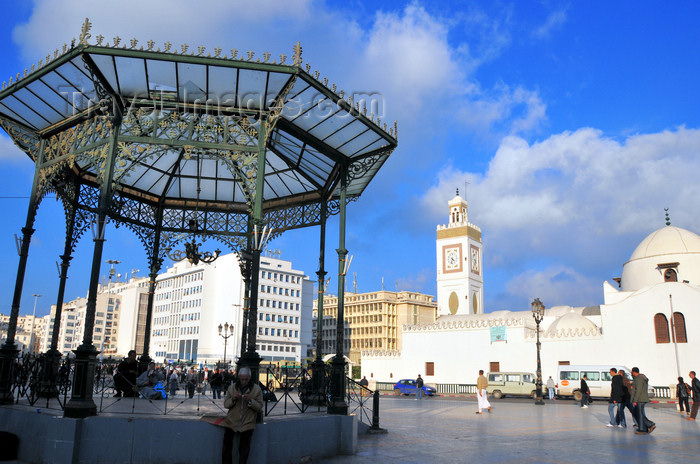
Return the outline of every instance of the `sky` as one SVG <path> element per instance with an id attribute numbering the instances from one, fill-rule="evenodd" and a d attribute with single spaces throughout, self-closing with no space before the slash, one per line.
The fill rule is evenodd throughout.
<path id="1" fill-rule="evenodd" d="M 538 296 L 546 306 L 603 304 L 602 282 L 618 276 L 640 240 L 665 224 L 664 208 L 669 208 L 672 225 L 700 233 L 698 208 L 700 163 L 700 28 L 700 3 L 689 0 L 661 3 L 649 1 L 366 1 L 360 0 L 150 1 L 38 0 L 6 4 L 1 18 L 0 81 L 15 75 L 79 35 L 85 17 L 93 23 L 92 35 L 199 45 L 291 55 L 294 43 L 302 42 L 304 60 L 346 91 L 381 94 L 381 121 L 398 121 L 399 145 L 358 201 L 348 205 L 347 248 L 353 259 L 349 273 L 350 291 L 354 274 L 360 293 L 383 288 L 436 293 L 436 226 L 447 222 L 447 204 L 458 188 L 469 204 L 469 221 L 482 229 L 485 311 L 529 309 L 529 302 Z M 0 313 L 10 313 L 18 260 L 14 236 L 24 226 L 34 165 L 0 130 L 0 251 L 6 260 L 0 270 Z M 31 314 L 37 293 L 37 315 L 47 314 L 59 288 L 56 263 L 63 249 L 65 221 L 59 202 L 47 197 L 40 207 L 31 244 L 20 314 Z M 286 232 L 268 245 L 315 280 L 318 267 L 319 227 Z M 107 229 L 103 260 L 119 260 L 116 272 L 122 275 L 146 275 L 146 254 L 138 239 L 126 229 Z M 65 301 L 87 294 L 93 244 L 89 232 L 79 241 L 69 272 Z M 337 293 L 337 255 L 338 217 L 332 216 L 327 230 L 326 269 L 331 277 L 328 293 Z"/>

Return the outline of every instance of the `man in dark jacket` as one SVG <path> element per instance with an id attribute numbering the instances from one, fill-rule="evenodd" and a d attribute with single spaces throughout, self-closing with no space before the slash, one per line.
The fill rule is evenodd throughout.
<path id="1" fill-rule="evenodd" d="M 645 414 L 645 405 L 649 403 L 648 386 L 648 380 L 646 376 L 640 373 L 638 367 L 632 367 L 633 384 L 631 400 L 635 408 L 637 418 L 638 430 L 634 433 L 639 434 L 644 434 L 651 433 L 656 427 L 655 423 L 647 418 Z"/>
<path id="2" fill-rule="evenodd" d="M 587 384 L 587 376 L 585 375 L 584 374 L 580 382 L 581 403 L 581 407 L 584 408 L 588 408 L 589 397 L 590 391 Z"/>
<path id="3" fill-rule="evenodd" d="M 625 427 L 620 423 L 619 412 L 620 405 L 623 401 L 623 383 L 622 376 L 618 374 L 617 369 L 613 367 L 610 369 L 611 379 L 611 392 L 608 411 L 609 412 L 610 420 L 608 427 Z"/>
<path id="4" fill-rule="evenodd" d="M 700 403 L 700 380 L 696 376 L 695 370 L 689 373 L 690 378 L 692 379 L 691 384 L 692 395 L 693 399 L 693 403 L 690 416 L 687 420 L 695 421 Z"/>
<path id="5" fill-rule="evenodd" d="M 138 364 L 136 358 L 137 354 L 135 350 L 130 350 L 127 357 L 118 365 L 116 374 L 114 376 L 114 383 L 116 392 L 114 396 L 119 397 L 123 396 L 126 397 L 132 397 L 137 395 L 135 388 L 138 371 Z"/>

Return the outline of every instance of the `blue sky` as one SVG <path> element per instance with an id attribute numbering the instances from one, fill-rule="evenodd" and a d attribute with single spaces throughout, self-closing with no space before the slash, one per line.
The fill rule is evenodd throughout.
<path id="1" fill-rule="evenodd" d="M 352 92 L 380 92 L 384 100 L 382 121 L 399 121 L 399 146 L 360 200 L 349 206 L 347 247 L 354 256 L 350 273 L 357 273 L 358 291 L 374 291 L 384 286 L 435 294 L 435 225 L 447 222 L 446 203 L 468 181 L 469 221 L 483 228 L 486 311 L 527 309 L 531 299 L 538 297 L 548 306 L 602 304 L 602 282 L 620 276 L 622 265 L 645 236 L 664 225 L 664 207 L 669 207 L 673 224 L 700 233 L 697 203 L 700 166 L 700 61 L 699 2 L 658 2 L 446 1 L 223 1 L 39 1 L 5 4 L 1 21 L 0 81 L 9 79 L 79 34 L 85 16 L 93 21 L 93 35 L 173 42 L 289 55 L 293 44 L 301 40 L 305 60 L 340 87 Z M 32 162 L 0 132 L 0 250 L 5 257 L 0 294 L 4 313 L 9 313 L 18 261 L 13 236 L 23 227 L 33 171 Z M 64 226 L 63 212 L 56 201 L 48 198 L 41 205 L 31 246 L 21 312 L 31 313 L 34 293 L 42 294 L 36 313 L 46 314 L 56 295 L 58 280 L 55 262 L 63 250 Z M 288 232 L 269 245 L 314 279 L 318 264 L 318 228 Z M 146 268 L 145 254 L 137 238 L 125 230 L 109 228 L 103 259 L 120 259 L 119 274 Z M 92 254 L 92 237 L 81 238 L 70 269 L 66 299 L 86 295 Z M 337 216 L 329 223 L 326 268 L 333 277 L 328 291 L 336 293 Z"/>

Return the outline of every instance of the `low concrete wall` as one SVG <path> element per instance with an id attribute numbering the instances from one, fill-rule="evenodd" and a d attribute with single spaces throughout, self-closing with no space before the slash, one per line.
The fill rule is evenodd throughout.
<path id="1" fill-rule="evenodd" d="M 188 464 L 220 462 L 223 428 L 198 420 L 164 416 L 160 417 L 100 416 L 83 419 L 70 419 L 37 412 L 14 406 L 0 407 L 0 429 L 19 435 L 19 461 L 35 463 L 147 463 Z M 312 460 L 342 454 L 355 454 L 357 447 L 358 422 L 356 416 L 297 416 L 275 418 L 257 426 L 253 437 L 250 464 L 300 463 L 308 457 Z"/>

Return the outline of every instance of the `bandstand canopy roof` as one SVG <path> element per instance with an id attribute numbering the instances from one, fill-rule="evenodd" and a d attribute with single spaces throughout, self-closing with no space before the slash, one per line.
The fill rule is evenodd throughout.
<path id="1" fill-rule="evenodd" d="M 0 92 L 0 122 L 16 143 L 36 159 L 32 146 L 20 143 L 22 138 L 47 139 L 71 130 L 85 130 L 81 125 L 95 117 L 105 96 L 113 96 L 124 116 L 118 140 L 132 155 L 123 157 L 116 183 L 118 189 L 143 201 L 165 205 L 188 204 L 199 196 L 198 204 L 203 207 L 228 209 L 246 206 L 241 171 L 231 168 L 231 158 L 247 153 L 257 152 L 257 133 L 264 113 L 273 123 L 265 141 L 266 150 L 263 198 L 266 210 L 329 199 L 337 195 L 340 166 L 363 167 L 348 178 L 347 195 L 360 196 L 397 144 L 395 124 L 387 130 L 387 124 L 365 113 L 372 96 L 365 96 L 361 104 L 331 86 L 307 65 L 302 69 L 301 48 L 298 44 L 289 65 L 283 55 L 277 62 L 266 53 L 259 59 L 250 51 L 244 59 L 234 50 L 226 57 L 218 47 L 210 57 L 201 46 L 193 53 L 184 45 L 176 52 L 166 43 L 165 51 L 155 50 L 153 42 L 140 47 L 134 39 L 130 45 L 103 45 L 99 36 L 96 44 L 88 43 L 89 34 L 84 30 L 79 43 L 51 56 L 35 70 L 11 80 Z M 97 178 L 100 166 L 76 155 L 73 168 L 80 177 L 90 180 Z"/>

